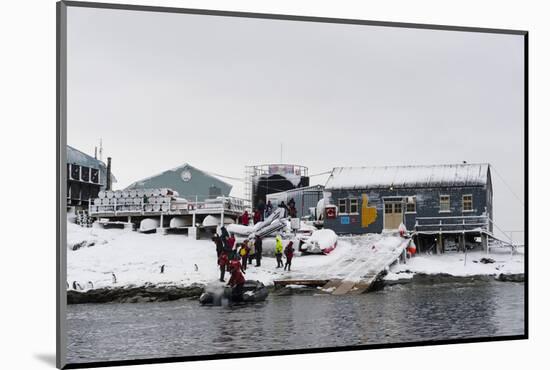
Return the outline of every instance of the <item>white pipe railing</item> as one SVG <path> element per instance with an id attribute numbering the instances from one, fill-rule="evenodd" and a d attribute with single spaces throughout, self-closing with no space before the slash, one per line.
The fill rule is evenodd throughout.
<path id="1" fill-rule="evenodd" d="M 240 198 L 227 196 L 222 196 L 218 198 L 204 201 L 198 201 L 198 196 L 195 196 L 195 201 L 186 203 L 187 207 L 184 209 L 173 210 L 172 206 L 175 201 L 172 197 L 164 197 L 169 199 L 161 203 L 145 202 L 141 199 L 139 204 L 119 204 L 119 198 L 111 198 L 114 204 L 104 204 L 96 205 L 90 198 L 88 209 L 90 215 L 97 214 L 112 214 L 116 216 L 120 214 L 137 213 L 142 214 L 189 214 L 195 212 L 207 212 L 224 213 L 228 211 L 239 212 L 244 212 L 245 209 L 250 208 L 248 201 Z M 167 205 L 167 209 L 163 209 L 163 205 Z"/>

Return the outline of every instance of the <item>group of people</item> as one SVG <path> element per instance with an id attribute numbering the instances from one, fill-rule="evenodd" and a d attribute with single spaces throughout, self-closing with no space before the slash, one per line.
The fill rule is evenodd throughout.
<path id="1" fill-rule="evenodd" d="M 243 286 L 245 281 L 243 273 L 245 273 L 248 264 L 251 264 L 255 260 L 257 268 L 261 265 L 262 249 L 262 238 L 258 236 L 253 240 L 245 240 L 241 243 L 236 244 L 236 239 L 233 233 L 230 235 L 225 227 L 221 227 L 220 236 L 216 233 L 212 239 L 215 243 L 218 260 L 217 261 L 220 271 L 220 281 L 225 283 L 225 274 L 227 270 L 231 275 L 228 285 L 234 288 L 237 292 L 242 291 Z"/>
<path id="2" fill-rule="evenodd" d="M 286 259 L 286 263 L 284 265 L 284 270 L 290 271 L 292 261 L 294 254 L 293 242 L 291 240 L 283 250 L 282 240 L 280 235 L 276 235 L 276 240 L 275 255 L 277 262 L 277 268 L 283 267 L 282 256 L 283 258 L 283 252 Z"/>
<path id="3" fill-rule="evenodd" d="M 284 201 L 283 201 L 279 204 L 278 208 L 283 208 L 285 211 L 284 217 L 296 218 L 297 216 L 297 211 L 295 202 L 293 198 L 292 197 L 286 205 Z"/>
<path id="4" fill-rule="evenodd" d="M 253 211 L 252 216 L 252 220 L 254 225 L 260 222 L 264 221 L 265 218 L 269 217 L 273 211 L 273 205 L 269 199 L 266 205 L 262 200 L 260 200 L 257 207 Z M 284 217 L 297 218 L 297 212 L 294 199 L 293 198 L 288 202 L 288 206 L 283 200 L 278 206 L 278 208 L 283 208 L 285 211 Z M 246 209 L 243 214 L 239 218 L 239 223 L 243 225 L 250 225 L 251 216 Z"/>
<path id="5" fill-rule="evenodd" d="M 255 259 L 256 267 L 261 266 L 262 252 L 262 237 L 256 236 L 251 240 L 247 239 L 240 243 L 236 243 L 235 235 L 233 233 L 229 234 L 226 228 L 222 226 L 220 230 L 220 234 L 215 233 L 212 239 L 216 246 L 217 258 L 217 262 L 220 272 L 220 282 L 225 282 L 225 273 L 229 272 L 231 275 L 228 285 L 232 287 L 235 297 L 242 296 L 243 287 L 245 282 L 244 274 L 246 273 L 247 266 L 252 264 Z M 277 234 L 276 241 L 275 255 L 277 262 L 277 268 L 283 267 L 285 271 L 290 271 L 292 261 L 294 254 L 293 242 L 291 240 L 284 249 L 283 246 L 281 236 Z M 268 199 L 267 203 L 260 200 L 252 215 L 252 220 L 254 224 L 264 221 L 273 211 L 273 205 Z M 285 210 L 284 217 L 289 217 L 293 218 L 297 215 L 294 199 L 291 199 L 286 206 L 283 200 L 278 207 Z M 239 223 L 243 225 L 250 225 L 251 216 L 246 209 L 243 214 L 239 217 Z M 287 260 L 283 265 L 283 254 Z"/>
<path id="6" fill-rule="evenodd" d="M 261 222 L 271 214 L 273 209 L 272 205 L 270 200 L 266 205 L 261 200 L 256 208 L 254 208 L 252 215 L 252 220 L 254 225 Z M 251 216 L 246 209 L 243 214 L 239 218 L 239 223 L 243 225 L 250 225 Z"/>
<path id="7" fill-rule="evenodd" d="M 266 218 L 270 216 L 273 211 L 273 207 L 271 201 L 267 200 L 267 204 L 262 200 L 264 199 L 260 199 L 257 206 L 254 211 L 254 223 L 260 222 L 264 220 Z"/>
<path id="8" fill-rule="evenodd" d="M 262 238 L 258 236 L 251 240 L 247 239 L 240 243 L 237 243 L 234 233 L 229 234 L 225 227 L 221 227 L 220 236 L 216 233 L 211 239 L 215 243 L 217 255 L 217 262 L 220 272 L 219 282 L 225 282 L 225 275 L 228 271 L 231 275 L 227 284 L 233 288 L 233 297 L 238 300 L 241 297 L 245 281 L 244 275 L 248 265 L 250 265 L 255 261 L 255 267 L 261 267 L 262 251 Z M 275 255 L 277 262 L 277 268 L 284 267 L 284 270 L 290 271 L 295 249 L 293 247 L 293 243 L 291 240 L 283 249 L 283 244 L 281 236 L 277 234 L 276 239 Z M 286 262 L 283 266 L 283 254 L 286 258 Z"/>

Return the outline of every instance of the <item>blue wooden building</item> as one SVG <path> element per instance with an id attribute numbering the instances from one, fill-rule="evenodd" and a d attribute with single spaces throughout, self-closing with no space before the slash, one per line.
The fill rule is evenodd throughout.
<path id="1" fill-rule="evenodd" d="M 367 167 L 339 167 L 332 170 L 325 187 L 326 210 L 324 226 L 340 234 L 380 233 L 386 230 L 396 230 L 402 222 L 409 231 L 413 231 L 421 250 L 432 249 L 441 252 L 454 246 L 462 247 L 476 243 L 487 244 L 487 234 L 492 233 L 493 203 L 493 195 L 490 168 L 489 164 L 453 164 L 446 165 Z"/>

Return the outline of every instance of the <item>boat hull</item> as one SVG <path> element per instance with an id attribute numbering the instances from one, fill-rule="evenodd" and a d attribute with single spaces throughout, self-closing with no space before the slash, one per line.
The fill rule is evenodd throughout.
<path id="1" fill-rule="evenodd" d="M 246 280 L 244 286 L 242 300 L 237 302 L 233 300 L 232 287 L 225 287 L 218 285 L 210 286 L 206 288 L 204 293 L 200 296 L 199 301 L 201 305 L 221 306 L 225 304 L 243 304 L 260 302 L 265 300 L 269 294 L 267 289 L 262 282 L 252 280 Z"/>

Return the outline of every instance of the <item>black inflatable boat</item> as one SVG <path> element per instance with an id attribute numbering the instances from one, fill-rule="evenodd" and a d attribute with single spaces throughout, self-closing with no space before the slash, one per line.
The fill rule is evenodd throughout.
<path id="1" fill-rule="evenodd" d="M 199 301 L 201 305 L 209 305 L 220 306 L 224 304 L 242 304 L 253 303 L 263 301 L 268 297 L 268 291 L 262 282 L 254 280 L 246 280 L 243 287 L 242 299 L 236 299 L 233 295 L 233 288 L 221 285 L 218 283 L 209 285 L 205 288 L 205 292 L 200 296 Z"/>

